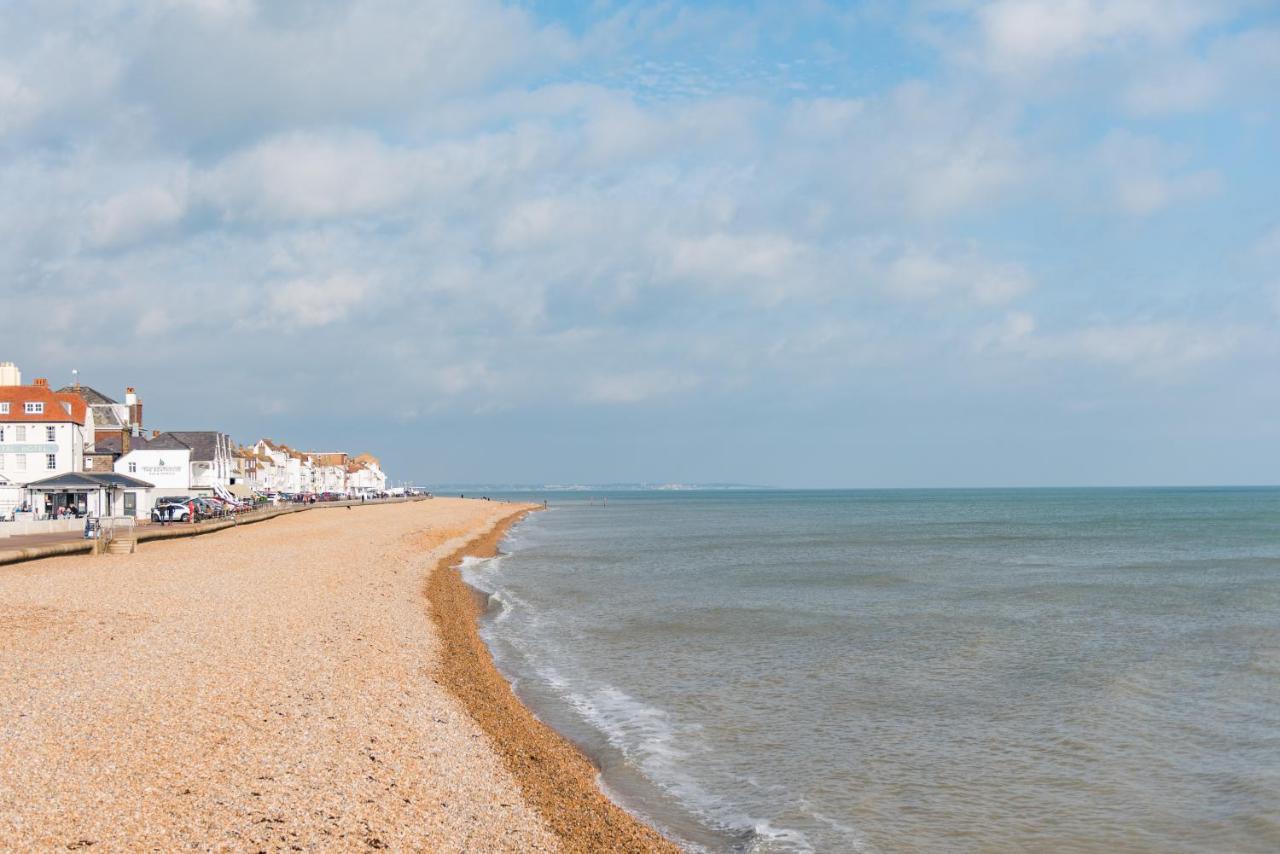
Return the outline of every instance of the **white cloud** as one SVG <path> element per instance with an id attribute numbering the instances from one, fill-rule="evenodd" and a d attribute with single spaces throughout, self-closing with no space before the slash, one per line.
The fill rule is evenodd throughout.
<path id="1" fill-rule="evenodd" d="M 267 139 L 248 150 L 232 156 L 199 179 L 200 192 L 219 206 L 230 219 L 320 219 L 382 212 L 409 199 L 414 194 L 416 179 L 410 158 L 383 145 L 372 133 L 317 133 L 298 132 Z"/>
<path id="2" fill-rule="evenodd" d="M 241 3 L 167 4 L 142 18 L 147 37 L 127 69 L 131 96 L 173 135 L 205 141 L 226 139 L 228 135 L 382 119 L 396 124 L 443 97 L 467 93 L 519 73 L 553 69 L 574 54 L 573 41 L 558 29 L 538 26 L 527 11 L 492 0 L 464 3 L 423 3 L 412 0 L 363 0 L 351 3 L 313 5 L 305 8 L 266 3 L 252 5 L 247 16 Z"/>
<path id="3" fill-rule="evenodd" d="M 1001 73 L 1024 74 L 1040 70 L 1062 61 L 1113 48 L 1143 48 L 1178 44 L 1221 15 L 1223 10 L 1214 5 L 1188 0 L 996 0 L 981 5 L 975 12 L 982 35 L 982 50 L 984 63 Z"/>
<path id="4" fill-rule="evenodd" d="M 894 294 L 909 299 L 934 298 L 951 293 L 962 293 L 979 303 L 996 304 L 1006 303 L 1029 290 L 1032 284 L 1030 276 L 1020 266 L 1011 264 L 993 264 L 971 256 L 949 259 L 939 254 L 911 248 L 889 261 L 886 272 L 889 290 Z"/>
<path id="5" fill-rule="evenodd" d="M 697 238 L 678 239 L 672 247 L 670 268 L 673 275 L 708 282 L 762 279 L 782 285 L 788 277 L 794 273 L 803 255 L 803 248 L 784 234 L 760 234 L 738 235 L 719 233 Z"/>
<path id="6" fill-rule="evenodd" d="M 957 300 L 979 305 L 996 306 L 1008 303 L 1032 289 L 1034 285 L 1033 277 L 1019 264 L 994 261 L 983 257 L 971 247 L 946 247 L 912 244 L 875 237 L 855 244 L 850 252 L 852 272 L 856 277 L 879 283 L 885 292 L 897 299 L 911 301 Z"/>
<path id="7" fill-rule="evenodd" d="M 636 371 L 599 376 L 588 381 L 585 390 L 587 399 L 596 402 L 612 404 L 633 404 L 690 390 L 699 384 L 695 377 L 663 371 Z"/>
<path id="8" fill-rule="evenodd" d="M 179 325 L 178 321 L 162 306 L 152 306 L 143 310 L 138 316 L 134 325 L 134 334 L 140 338 L 153 340 L 170 335 Z"/>
<path id="9" fill-rule="evenodd" d="M 222 21 L 230 20 L 243 23 L 251 21 L 255 11 L 256 0 L 159 0 L 157 5 L 162 9 L 167 8 L 176 11 L 191 11 L 206 17 Z"/>
<path id="10" fill-rule="evenodd" d="M 13 73 L 0 66 L 0 138 L 8 132 L 24 125 L 36 115 L 40 107 L 41 99 L 37 93 Z"/>
<path id="11" fill-rule="evenodd" d="M 1137 135 L 1127 131 L 1112 131 L 1101 143 L 1099 157 L 1109 176 L 1115 201 L 1124 212 L 1140 216 L 1150 215 L 1174 204 L 1198 200 L 1219 191 L 1220 177 L 1215 170 L 1178 171 L 1186 159 L 1184 155 L 1153 137 Z"/>
<path id="12" fill-rule="evenodd" d="M 1280 85 L 1280 28 L 1256 28 L 1216 36 L 1200 51 L 1190 48 L 1134 58 L 1135 67 L 1121 91 L 1121 102 L 1133 114 L 1144 117 L 1191 113 L 1218 105 L 1246 103 L 1259 97 L 1265 98 Z"/>
<path id="13" fill-rule="evenodd" d="M 588 200 L 557 197 L 540 197 L 517 202 L 511 209 L 502 214 L 496 226 L 494 240 L 496 247 L 503 250 L 524 251 L 563 246 L 566 242 L 589 239 L 597 230 L 600 223 L 598 206 Z"/>
<path id="14" fill-rule="evenodd" d="M 1052 355 L 1079 356 L 1096 361 L 1124 366 L 1148 375 L 1175 375 L 1186 369 L 1230 355 L 1240 344 L 1239 330 L 1202 329 L 1174 322 L 1136 322 L 1126 324 L 1088 327 L 1050 340 L 1046 351 Z"/>
<path id="15" fill-rule="evenodd" d="M 1135 377 L 1174 382 L 1184 380 L 1195 370 L 1205 365 L 1234 355 L 1250 344 L 1253 333 L 1247 328 L 1228 326 L 1199 326 L 1175 320 L 1140 320 L 1095 324 L 1053 331 L 1041 330 L 1033 316 L 1023 312 L 1010 312 L 1002 322 L 981 330 L 974 340 L 978 351 L 1011 353 L 1034 359 L 1091 363 L 1123 369 Z"/>
<path id="16" fill-rule="evenodd" d="M 999 321 L 979 329 L 974 338 L 974 346 L 977 351 L 1016 351 L 1025 349 L 1026 343 L 1037 329 L 1036 319 L 1031 313 L 1023 311 L 1010 311 Z"/>
<path id="17" fill-rule="evenodd" d="M 1032 173 L 1032 160 L 1017 134 L 1017 115 L 1008 102 L 956 88 L 912 81 L 871 98 L 801 100 L 788 110 L 784 129 L 787 147 L 781 152 L 786 164 L 812 170 L 814 183 L 829 189 L 833 185 L 847 192 L 840 205 L 880 220 L 895 215 L 911 220 L 938 219 L 994 208 L 1013 195 Z"/>
<path id="18" fill-rule="evenodd" d="M 184 171 L 168 183 L 139 186 L 119 193 L 92 207 L 89 218 L 89 240 L 96 247 L 111 247 L 144 239 L 155 231 L 177 224 L 186 213 L 188 185 L 187 177 Z"/>
<path id="19" fill-rule="evenodd" d="M 270 313 L 255 319 L 272 327 L 303 328 L 322 327 L 344 320 L 353 308 L 362 303 L 370 291 L 371 284 L 366 277 L 350 274 L 335 274 L 324 277 L 295 279 L 270 287 L 269 307 Z"/>
<path id="20" fill-rule="evenodd" d="M 1179 56 L 1159 67 L 1138 74 L 1122 91 L 1122 101 L 1130 112 L 1142 116 L 1157 116 L 1166 114 L 1191 112 L 1206 107 L 1219 93 L 1223 84 L 1218 70 L 1206 62 L 1187 56 Z"/>

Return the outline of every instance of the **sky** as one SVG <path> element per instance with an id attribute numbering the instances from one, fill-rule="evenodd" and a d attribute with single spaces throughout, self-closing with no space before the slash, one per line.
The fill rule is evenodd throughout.
<path id="1" fill-rule="evenodd" d="M 961 0 L 723 3 L 160 0 L 30 1 L 0 9 L 0 358 L 61 386 L 73 376 L 113 396 L 138 387 L 150 429 L 223 429 L 243 443 L 266 435 L 305 449 L 375 452 L 396 481 L 493 483 L 726 482 L 808 487 L 1280 484 L 1280 0 Z"/>

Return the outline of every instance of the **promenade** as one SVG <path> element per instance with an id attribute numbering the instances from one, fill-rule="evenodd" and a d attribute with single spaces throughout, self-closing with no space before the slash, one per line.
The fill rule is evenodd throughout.
<path id="1" fill-rule="evenodd" d="M 0 551 L 30 549 L 44 546 L 78 542 L 85 540 L 83 531 L 36 534 L 31 534 L 0 538 Z"/>

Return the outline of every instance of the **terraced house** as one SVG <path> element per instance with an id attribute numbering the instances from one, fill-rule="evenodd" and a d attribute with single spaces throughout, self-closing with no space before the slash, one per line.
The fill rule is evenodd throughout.
<path id="1" fill-rule="evenodd" d="M 386 480 L 376 457 L 366 454 L 303 451 L 266 439 L 239 449 L 228 434 L 218 431 L 143 431 L 142 402 L 134 387 L 126 388 L 123 403 L 79 382 L 53 391 L 45 378 L 23 386 L 21 373 L 12 362 L 1 362 L 0 367 L 0 519 L 13 518 L 16 508 L 24 507 L 36 517 L 57 515 L 59 510 L 72 510 L 78 515 L 125 515 L 146 518 L 157 499 L 180 496 L 213 496 L 231 502 L 270 499 L 282 494 L 372 495 L 386 491 Z"/>

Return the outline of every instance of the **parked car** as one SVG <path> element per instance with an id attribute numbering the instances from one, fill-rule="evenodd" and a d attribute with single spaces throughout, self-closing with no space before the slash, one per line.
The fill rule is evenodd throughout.
<path id="1" fill-rule="evenodd" d="M 191 521 L 190 499 L 186 497 L 165 497 L 157 500 L 151 511 L 151 518 L 152 522 Z"/>
<path id="2" fill-rule="evenodd" d="M 228 515 L 227 505 L 220 499 L 212 497 L 201 497 L 193 500 L 195 516 L 197 520 L 215 518 L 219 518 Z"/>

